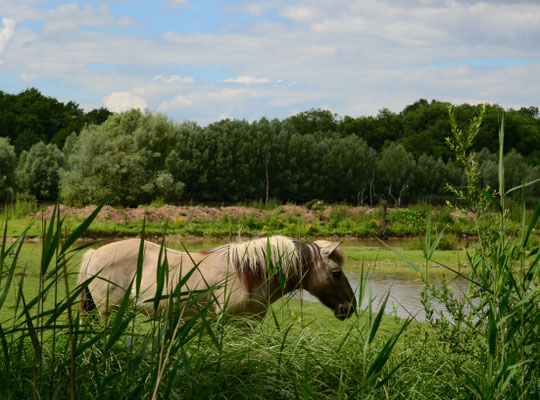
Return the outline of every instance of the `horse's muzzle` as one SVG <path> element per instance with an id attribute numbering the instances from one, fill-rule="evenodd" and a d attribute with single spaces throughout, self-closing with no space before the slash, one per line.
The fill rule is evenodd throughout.
<path id="1" fill-rule="evenodd" d="M 349 302 L 345 302 L 338 305 L 334 310 L 334 314 L 338 319 L 343 320 L 347 318 L 352 316 L 355 312 L 356 306 L 354 302 L 353 303 Z"/>

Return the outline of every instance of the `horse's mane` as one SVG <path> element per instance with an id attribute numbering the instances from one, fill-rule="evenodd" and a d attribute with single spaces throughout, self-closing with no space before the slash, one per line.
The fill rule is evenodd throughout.
<path id="1" fill-rule="evenodd" d="M 227 262 L 235 267 L 249 291 L 265 282 L 270 281 L 279 284 L 284 284 L 291 289 L 301 280 L 313 262 L 321 257 L 319 246 L 312 242 L 304 243 L 285 236 L 276 235 L 271 237 L 255 239 L 244 242 L 227 244 L 204 253 L 219 254 L 227 258 Z M 270 248 L 270 255 L 267 253 Z M 270 266 L 267 265 L 270 260 Z"/>

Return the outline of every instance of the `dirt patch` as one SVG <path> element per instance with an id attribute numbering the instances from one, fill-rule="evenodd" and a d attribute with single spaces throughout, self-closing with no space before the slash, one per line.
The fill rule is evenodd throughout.
<path id="1" fill-rule="evenodd" d="M 450 216 L 455 220 L 460 218 L 467 219 L 468 219 L 472 221 L 476 220 L 476 215 L 470 211 L 465 214 L 464 212 L 457 210 L 452 212 L 451 211 Z"/>
<path id="2" fill-rule="evenodd" d="M 303 206 L 289 205 L 284 205 L 271 210 L 256 209 L 243 206 L 210 207 L 202 206 L 182 206 L 164 205 L 160 207 L 146 206 L 140 206 L 136 208 L 116 209 L 110 206 L 104 206 L 96 217 L 97 220 L 125 223 L 142 220 L 146 215 L 146 220 L 150 222 L 160 222 L 166 220 L 188 222 L 209 220 L 216 221 L 225 217 L 230 217 L 236 219 L 252 216 L 256 219 L 263 219 L 270 216 L 285 218 L 289 216 L 302 217 L 307 221 L 315 221 L 319 219 L 328 219 L 332 211 L 332 206 L 326 206 L 316 212 Z M 93 205 L 82 208 L 76 208 L 60 205 L 59 212 L 61 216 L 67 216 L 82 220 L 88 218 L 97 207 Z M 347 207 L 347 213 L 352 216 L 358 213 L 368 213 L 373 210 L 368 207 Z M 44 219 L 49 220 L 53 217 L 54 206 L 49 206 L 43 213 Z M 30 216 L 41 219 L 41 212 Z"/>

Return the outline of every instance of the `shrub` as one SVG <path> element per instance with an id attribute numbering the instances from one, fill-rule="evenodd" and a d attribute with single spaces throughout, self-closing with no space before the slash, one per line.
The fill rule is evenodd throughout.
<path id="1" fill-rule="evenodd" d="M 28 193 L 41 200 L 56 200 L 59 193 L 61 171 L 65 162 L 63 153 L 53 144 L 46 144 L 39 142 L 31 147 L 29 151 L 23 151 L 20 157 L 17 169 L 17 179 L 18 185 L 23 192 Z"/>
<path id="2" fill-rule="evenodd" d="M 15 179 L 16 156 L 14 146 L 11 145 L 9 140 L 0 136 L 0 201 L 13 200 L 13 190 Z"/>
<path id="3" fill-rule="evenodd" d="M 430 233 L 431 227 L 429 218 L 427 234 L 423 244 L 426 265 L 423 298 L 427 319 L 434 329 L 434 333 L 451 357 L 458 360 L 455 372 L 461 376 L 467 376 L 465 387 L 470 393 L 467 397 L 486 398 L 538 398 L 540 394 L 539 382 L 540 344 L 538 337 L 540 330 L 540 290 L 540 260 L 536 255 L 540 250 L 538 246 L 530 248 L 529 242 L 540 213 L 540 202 L 531 220 L 527 225 L 523 222 L 520 230 L 521 236 L 516 238 L 508 233 L 509 218 L 506 197 L 512 190 L 506 190 L 504 183 L 505 166 L 503 158 L 504 138 L 504 118 L 500 128 L 499 189 L 497 194 L 478 187 L 479 177 L 474 156 L 470 149 L 479 131 L 483 113 L 472 121 L 468 130 L 464 132 L 458 128 L 450 107 L 453 137 L 447 140 L 465 166 L 467 181 L 466 190 L 449 187 L 466 205 L 465 213 L 472 210 L 476 215 L 476 227 L 479 239 L 474 251 L 466 256 L 469 269 L 467 276 L 457 271 L 457 276 L 469 281 L 469 290 L 458 294 L 450 289 L 453 283 L 443 280 L 440 289 L 429 285 L 427 265 L 441 236 L 432 241 Z M 444 305 L 446 316 L 433 311 L 431 300 L 436 298 Z M 499 212 L 493 215 L 487 208 L 490 204 Z"/>
<path id="4" fill-rule="evenodd" d="M 142 113 L 136 109 L 120 114 L 114 114 L 100 126 L 90 126 L 82 130 L 77 141 L 72 143 L 67 160 L 67 170 L 62 176 L 62 199 L 70 204 L 79 205 L 98 203 L 114 195 L 113 203 L 125 206 L 135 206 L 141 204 L 148 204 L 155 198 L 162 197 L 169 202 L 178 202 L 185 188 L 179 177 L 182 172 L 182 162 L 173 148 L 181 133 L 178 127 L 161 114 L 154 115 L 149 112 Z"/>

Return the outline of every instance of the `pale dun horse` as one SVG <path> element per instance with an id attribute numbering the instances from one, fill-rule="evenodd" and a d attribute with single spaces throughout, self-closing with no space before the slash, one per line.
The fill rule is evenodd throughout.
<path id="1" fill-rule="evenodd" d="M 168 264 L 168 278 L 163 290 L 163 295 L 172 295 L 181 279 L 194 269 L 179 291 L 188 293 L 214 288 L 211 295 L 205 297 L 199 302 L 210 306 L 213 311 L 223 310 L 231 314 L 264 317 L 270 305 L 284 295 L 300 288 L 308 291 L 334 312 L 335 316 L 342 320 L 352 315 L 356 309 L 355 295 L 342 269 L 346 256 L 339 246 L 340 242 L 321 240 L 305 243 L 283 236 L 273 236 L 234 244 L 229 244 L 210 250 L 194 253 L 187 253 L 161 247 L 151 242 L 145 241 L 138 296 L 135 289 L 139 250 L 142 243 L 136 238 L 111 243 L 85 253 L 79 273 L 79 284 L 88 286 L 81 293 L 81 310 L 86 311 L 96 307 L 102 316 L 107 314 L 110 308 L 120 305 L 127 295 L 135 301 L 137 307 L 153 312 L 155 303 L 160 307 L 166 307 L 167 301 L 159 298 L 160 304 L 155 301 L 158 286 L 157 279 L 160 259 L 166 256 Z"/>

